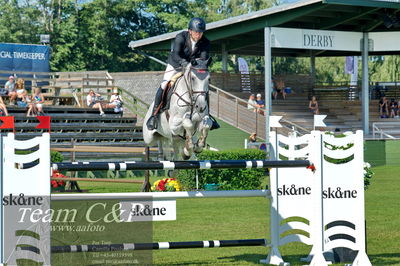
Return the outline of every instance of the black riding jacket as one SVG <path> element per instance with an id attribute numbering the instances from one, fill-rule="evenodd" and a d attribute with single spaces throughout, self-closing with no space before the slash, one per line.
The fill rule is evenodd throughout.
<path id="1" fill-rule="evenodd" d="M 173 48 L 168 59 L 168 63 L 175 68 L 181 67 L 182 63 L 190 62 L 194 59 L 199 58 L 206 60 L 209 58 L 210 45 L 210 41 L 203 35 L 202 37 L 195 45 L 194 51 L 192 51 L 191 44 L 190 35 L 188 31 L 183 31 L 177 35 L 174 41 Z"/>

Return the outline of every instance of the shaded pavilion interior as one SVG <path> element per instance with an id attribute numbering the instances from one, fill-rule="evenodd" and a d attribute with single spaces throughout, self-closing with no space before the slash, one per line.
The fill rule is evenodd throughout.
<path id="1" fill-rule="evenodd" d="M 368 43 L 368 32 L 397 32 L 400 25 L 400 3 L 396 1 L 368 0 L 305 0 L 294 3 L 286 4 L 207 24 L 206 37 L 211 41 L 212 53 L 222 54 L 222 71 L 227 71 L 227 58 L 228 54 L 255 56 L 265 56 L 265 70 L 270 69 L 270 57 L 311 57 L 311 73 L 315 72 L 315 57 L 340 56 L 363 56 L 362 80 L 363 102 L 363 128 L 366 135 L 369 131 L 368 112 L 368 66 L 367 61 L 369 55 L 394 55 L 400 53 L 400 49 L 396 51 L 374 51 L 372 45 Z M 362 32 L 364 37 L 360 41 L 360 51 L 311 50 L 307 49 L 283 48 L 273 48 L 267 47 L 266 30 L 273 27 L 327 31 Z M 169 33 L 132 42 L 128 45 L 133 49 L 137 49 L 149 51 L 170 51 L 173 39 L 179 31 Z M 265 91 L 268 96 L 271 91 L 270 82 L 265 82 Z M 265 80 L 271 80 L 271 73 L 266 71 Z M 266 101 L 267 106 L 271 105 Z"/>

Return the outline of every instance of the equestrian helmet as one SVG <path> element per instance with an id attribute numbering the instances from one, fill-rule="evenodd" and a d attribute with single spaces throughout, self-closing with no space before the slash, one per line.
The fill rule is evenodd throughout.
<path id="1" fill-rule="evenodd" d="M 202 18 L 196 17 L 190 20 L 188 27 L 189 30 L 192 30 L 198 32 L 205 32 L 206 30 L 206 25 L 205 21 Z"/>

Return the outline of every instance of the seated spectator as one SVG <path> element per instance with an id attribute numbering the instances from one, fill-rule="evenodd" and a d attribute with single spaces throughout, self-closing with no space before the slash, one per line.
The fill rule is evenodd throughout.
<path id="1" fill-rule="evenodd" d="M 311 100 L 309 102 L 309 108 L 311 112 L 315 115 L 319 115 L 319 108 L 318 103 L 315 96 L 312 96 Z"/>
<path id="2" fill-rule="evenodd" d="M 256 133 L 252 133 L 249 137 L 249 142 L 251 143 L 255 143 L 257 140 L 257 134 Z"/>
<path id="3" fill-rule="evenodd" d="M 35 115 L 44 115 L 43 108 L 44 97 L 42 93 L 41 94 L 41 89 L 38 87 L 36 87 L 31 97 L 31 101 L 29 104 L 29 108 L 27 114 L 28 117 Z"/>
<path id="4" fill-rule="evenodd" d="M 265 109 L 265 103 L 263 99 L 262 101 L 262 96 L 259 92 L 259 94 L 257 94 L 256 102 L 258 106 L 257 105 L 258 109 L 257 109 L 260 114 L 264 114 L 265 113 L 261 110 L 259 109 Z"/>
<path id="5" fill-rule="evenodd" d="M 390 104 L 389 103 L 390 113 L 390 118 L 393 118 L 398 116 L 398 102 L 393 98 L 392 97 Z"/>
<path id="6" fill-rule="evenodd" d="M 0 97 L 0 116 L 5 116 L 3 115 L 7 116 L 9 115 L 5 104 L 4 103 L 4 102 L 1 96 Z"/>
<path id="7" fill-rule="evenodd" d="M 25 84 L 24 79 L 20 78 L 19 78 L 16 83 L 15 86 L 16 98 L 17 102 L 17 106 L 22 107 L 27 107 L 28 105 L 27 97 L 27 93 L 25 89 Z M 10 97 L 10 104 L 12 100 Z M 29 97 L 28 98 L 29 100 Z"/>
<path id="8" fill-rule="evenodd" d="M 111 95 L 109 103 L 104 106 L 104 108 L 113 108 L 115 113 L 119 113 L 123 111 L 123 101 L 121 96 L 120 96 L 117 88 L 114 88 L 113 90 L 113 94 Z"/>
<path id="9" fill-rule="evenodd" d="M 7 96 L 7 94 L 10 98 L 10 105 L 14 105 L 14 102 L 17 97 L 17 95 L 15 87 L 15 80 L 13 75 L 9 76 L 8 80 L 5 84 L 5 86 L 4 90 L 2 90 L 0 94 L 3 96 Z"/>
<path id="10" fill-rule="evenodd" d="M 388 101 L 385 96 L 379 101 L 379 107 L 380 117 L 383 118 L 388 118 L 389 114 L 388 107 L 389 107 L 388 105 Z"/>
<path id="11" fill-rule="evenodd" d="M 100 94 L 96 94 L 93 90 L 90 90 L 88 95 L 87 96 L 87 106 L 92 108 L 96 108 L 99 109 L 100 113 L 100 116 L 104 116 L 104 112 L 102 107 L 101 102 L 98 102 L 101 100 L 101 96 Z"/>
<path id="12" fill-rule="evenodd" d="M 281 93 L 284 100 L 286 97 L 285 84 L 282 78 L 279 78 L 276 83 L 276 92 L 275 99 L 277 98 L 277 94 L 280 93 Z"/>
<path id="13" fill-rule="evenodd" d="M 258 105 L 255 99 L 255 95 L 253 94 L 252 94 L 249 96 L 247 108 L 248 110 L 252 110 L 253 112 L 257 112 L 256 111 L 258 107 Z"/>

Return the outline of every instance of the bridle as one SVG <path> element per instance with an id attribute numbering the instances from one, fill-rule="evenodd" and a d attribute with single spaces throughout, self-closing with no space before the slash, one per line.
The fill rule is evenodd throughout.
<path id="1" fill-rule="evenodd" d="M 186 107 L 186 106 L 190 107 L 191 113 L 191 117 L 196 109 L 198 113 L 203 113 L 205 109 L 197 110 L 196 103 L 198 99 L 201 95 L 205 95 L 207 98 L 208 90 L 201 91 L 193 90 L 193 86 L 191 76 L 193 70 L 195 70 L 201 73 L 201 71 L 207 72 L 208 70 L 204 68 L 202 68 L 190 67 L 190 68 L 176 84 L 173 93 L 178 97 L 177 104 L 180 107 Z M 187 91 L 180 95 L 176 92 L 176 90 L 178 83 L 183 79 L 187 88 Z M 189 94 L 189 99 L 191 100 L 190 102 L 184 99 L 183 96 L 187 94 Z M 180 106 L 179 101 L 179 100 L 183 101 L 185 104 Z"/>

